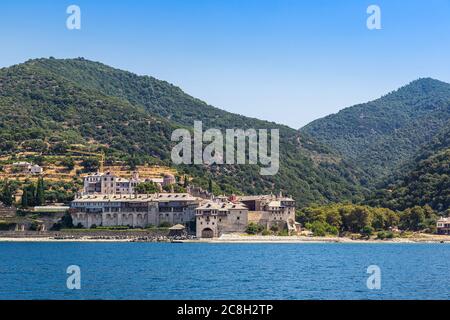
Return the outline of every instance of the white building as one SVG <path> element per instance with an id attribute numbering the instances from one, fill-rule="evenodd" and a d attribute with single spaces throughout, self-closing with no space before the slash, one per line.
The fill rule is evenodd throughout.
<path id="1" fill-rule="evenodd" d="M 32 174 L 42 174 L 43 172 L 43 168 L 38 165 L 31 165 L 30 169 L 29 167 L 29 172 Z"/>
<path id="2" fill-rule="evenodd" d="M 17 162 L 12 164 L 13 168 L 21 173 L 28 174 L 38 175 L 43 173 L 43 169 L 41 166 L 27 162 Z"/>
<path id="3" fill-rule="evenodd" d="M 162 183 L 163 179 L 140 179 L 138 172 L 133 172 L 131 179 L 121 178 L 110 172 L 100 173 L 90 174 L 84 178 L 84 185 L 82 194 L 85 195 L 103 194 L 112 195 L 125 195 L 134 194 L 136 186 L 142 182 L 151 181 L 158 184 Z"/>
<path id="4" fill-rule="evenodd" d="M 450 218 L 447 218 L 443 217 L 439 219 L 438 220 L 436 225 L 437 229 L 437 233 L 440 234 L 450 234 Z"/>

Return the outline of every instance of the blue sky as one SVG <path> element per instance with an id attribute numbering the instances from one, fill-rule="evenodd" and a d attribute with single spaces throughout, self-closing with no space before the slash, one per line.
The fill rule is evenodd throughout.
<path id="1" fill-rule="evenodd" d="M 140 74 L 151 75 L 179 86 L 188 93 L 213 105 L 229 111 L 286 124 L 297 129 L 313 120 L 354 104 L 374 99 L 420 77 L 431 77 L 450 82 L 450 0 L 390 0 L 386 1 L 338 0 L 134 0 L 121 1 L 2 0 L 0 4 L 0 66 L 4 67 L 34 58 L 51 56 L 65 58 L 81 56 Z M 66 27 L 66 8 L 72 4 L 80 6 L 82 14 L 82 29 L 70 31 Z M 382 30 L 370 30 L 366 29 L 367 7 L 375 3 L 381 7 Z"/>

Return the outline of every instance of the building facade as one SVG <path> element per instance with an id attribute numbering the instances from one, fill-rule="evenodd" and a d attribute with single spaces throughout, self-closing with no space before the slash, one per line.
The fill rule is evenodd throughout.
<path id="1" fill-rule="evenodd" d="M 38 175 L 43 173 L 43 168 L 40 166 L 36 164 L 32 164 L 27 162 L 17 162 L 12 165 L 14 169 L 15 170 L 21 173 L 27 174 Z"/>
<path id="2" fill-rule="evenodd" d="M 245 232 L 248 224 L 248 210 L 246 206 L 241 203 L 236 203 L 225 201 L 204 201 L 196 210 L 196 236 L 199 238 L 208 238 L 221 237 L 219 236 L 225 233 L 240 232 Z"/>
<path id="3" fill-rule="evenodd" d="M 290 234 L 299 231 L 299 225 L 295 220 L 295 207 L 296 205 L 295 200 L 289 197 L 283 197 L 281 193 L 279 196 L 271 195 L 267 195 L 247 196 L 237 197 L 237 200 L 244 204 L 248 209 L 248 223 L 254 223 L 262 226 L 267 229 L 276 228 L 279 230 L 287 229 Z"/>
<path id="4" fill-rule="evenodd" d="M 91 174 L 85 177 L 83 192 L 71 203 L 70 212 L 73 220 L 73 224 L 88 228 L 95 226 L 122 226 L 137 227 L 158 226 L 164 223 L 171 225 L 180 224 L 186 226 L 195 223 L 197 238 L 209 238 L 220 237 L 223 233 L 245 232 L 250 222 L 263 226 L 266 229 L 288 230 L 289 234 L 299 231 L 299 226 L 295 221 L 295 201 L 291 198 L 273 195 L 216 197 L 199 189 L 195 196 L 190 193 L 175 193 L 135 194 L 136 186 L 140 183 L 149 180 L 141 180 L 136 172 L 130 179 L 123 179 L 111 173 L 112 172 Z M 176 182 L 175 178 L 171 175 L 165 175 L 162 184 L 172 184 Z"/>
<path id="5" fill-rule="evenodd" d="M 109 195 L 126 195 L 135 194 L 135 188 L 141 183 L 151 181 L 160 186 L 162 186 L 171 183 L 176 179 L 163 178 L 141 179 L 137 172 L 133 172 L 131 179 L 122 178 L 117 176 L 111 172 L 104 173 L 96 173 L 87 175 L 84 179 L 84 183 L 82 195 L 106 194 Z"/>
<path id="6" fill-rule="evenodd" d="M 450 218 L 440 218 L 437 222 L 437 233 L 439 234 L 450 235 Z"/>
<path id="7" fill-rule="evenodd" d="M 158 226 L 165 222 L 171 225 L 178 224 L 186 225 L 195 218 L 195 209 L 200 205 L 200 200 L 185 193 L 165 193 L 163 194 L 141 195 L 110 195 L 106 194 L 100 195 L 84 195 L 72 201 L 70 211 L 74 225 L 80 225 L 85 228 L 90 228 L 94 226 L 120 226 L 139 227 Z"/>

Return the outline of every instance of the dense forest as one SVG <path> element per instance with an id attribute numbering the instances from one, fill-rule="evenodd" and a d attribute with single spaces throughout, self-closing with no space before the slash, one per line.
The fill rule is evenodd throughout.
<path id="1" fill-rule="evenodd" d="M 301 130 L 323 143 L 333 147 L 348 163 L 352 163 L 364 172 L 360 180 L 362 184 L 372 190 L 371 195 L 361 203 L 398 210 L 403 210 L 416 206 L 428 206 L 442 214 L 447 214 L 450 204 L 450 85 L 430 78 L 416 80 L 402 88 L 374 101 L 344 109 L 338 113 L 313 122 Z"/>
<path id="2" fill-rule="evenodd" d="M 421 206 L 428 205 L 438 212 L 449 214 L 450 202 L 450 125 L 433 139 L 432 141 L 422 149 L 418 156 L 412 161 L 406 164 L 398 174 L 392 178 L 393 182 L 387 183 L 385 187 L 373 193 L 367 202 L 372 205 L 388 207 L 397 210 L 402 210 L 417 205 Z"/>
<path id="3" fill-rule="evenodd" d="M 362 180 L 365 185 L 372 186 L 381 183 L 395 175 L 409 162 L 413 161 L 422 148 L 432 141 L 443 129 L 448 128 L 450 119 L 450 84 L 428 78 L 423 78 L 413 82 L 376 100 L 344 109 L 338 113 L 314 121 L 300 130 L 303 133 L 307 133 L 319 141 L 334 148 L 346 159 L 354 163 L 366 173 Z"/>

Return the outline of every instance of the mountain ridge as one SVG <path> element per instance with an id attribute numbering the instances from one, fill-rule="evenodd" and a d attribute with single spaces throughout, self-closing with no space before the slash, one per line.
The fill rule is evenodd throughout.
<path id="1" fill-rule="evenodd" d="M 314 121 L 300 129 L 300 133 L 307 133 L 320 142 L 332 147 L 346 159 L 353 162 L 368 174 L 367 185 L 373 185 L 391 175 L 403 165 L 412 160 L 422 146 L 432 140 L 434 136 L 447 126 L 450 120 L 450 84 L 430 78 L 421 78 L 410 83 L 375 100 L 346 108 L 337 113 Z"/>

